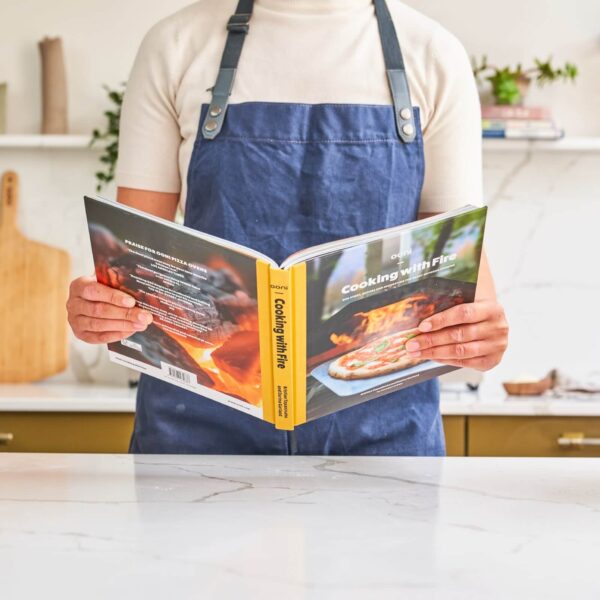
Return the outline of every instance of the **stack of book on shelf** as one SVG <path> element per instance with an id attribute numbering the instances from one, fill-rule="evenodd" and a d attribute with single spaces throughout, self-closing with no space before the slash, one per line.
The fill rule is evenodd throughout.
<path id="1" fill-rule="evenodd" d="M 562 138 L 564 134 L 563 130 L 557 127 L 548 108 L 543 107 L 499 106 L 482 106 L 482 130 L 484 138 L 496 138 L 542 140 L 556 140 Z"/>

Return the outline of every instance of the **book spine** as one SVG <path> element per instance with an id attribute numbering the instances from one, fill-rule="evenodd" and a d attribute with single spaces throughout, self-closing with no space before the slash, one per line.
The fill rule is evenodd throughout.
<path id="1" fill-rule="evenodd" d="M 556 129 L 556 126 L 554 122 L 550 120 L 482 120 L 482 128 L 486 130 L 520 129 L 529 130 L 539 130 Z"/>
<path id="2" fill-rule="evenodd" d="M 560 139 L 564 136 L 564 132 L 558 129 L 550 130 L 544 130 L 530 131 L 524 130 L 522 131 L 514 129 L 507 129 L 504 136 L 508 139 L 517 139 L 540 140 L 556 140 Z"/>
<path id="3" fill-rule="evenodd" d="M 531 120 L 544 119 L 551 119 L 551 114 L 549 109 L 544 107 L 501 106 L 482 106 L 482 119 L 527 119 Z"/>
<path id="4" fill-rule="evenodd" d="M 256 266 L 257 282 L 257 293 L 259 324 L 259 336 L 260 356 L 261 378 L 261 389 L 263 416 L 263 420 L 275 424 L 273 392 L 272 355 L 271 340 L 270 282 L 270 272 L 271 268 L 269 264 L 261 260 L 257 260 Z"/>
<path id="5" fill-rule="evenodd" d="M 274 405 L 274 416 L 276 429 L 290 430 L 294 429 L 294 401 L 293 322 L 293 300 L 291 271 L 277 268 L 270 268 L 270 321 L 271 347 L 273 383 L 272 390 Z"/>
<path id="6" fill-rule="evenodd" d="M 301 263 L 291 267 L 291 275 L 293 298 L 293 338 L 294 344 L 293 348 L 294 372 L 294 425 L 299 425 L 306 422 L 306 373 L 307 351 L 306 290 L 306 263 Z"/>
<path id="7" fill-rule="evenodd" d="M 494 129 L 488 130 L 484 129 L 482 132 L 483 138 L 505 138 L 505 130 L 499 130 L 501 129 L 493 130 Z"/>

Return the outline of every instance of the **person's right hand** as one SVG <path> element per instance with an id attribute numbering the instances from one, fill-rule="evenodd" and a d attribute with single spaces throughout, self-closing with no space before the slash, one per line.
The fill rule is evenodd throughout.
<path id="1" fill-rule="evenodd" d="M 115 342 L 130 336 L 134 333 L 145 330 L 152 321 L 152 314 L 145 310 L 135 307 L 135 299 L 130 295 L 99 283 L 92 277 L 79 277 L 70 284 L 69 297 L 66 304 L 69 323 L 76 337 L 88 343 L 99 344 Z"/>

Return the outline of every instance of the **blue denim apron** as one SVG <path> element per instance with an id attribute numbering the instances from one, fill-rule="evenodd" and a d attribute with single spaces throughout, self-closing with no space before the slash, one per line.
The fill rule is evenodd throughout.
<path id="1" fill-rule="evenodd" d="M 252 6 L 252 0 L 241 0 L 236 14 L 230 19 L 228 41 L 210 106 L 202 106 L 197 137 L 189 166 L 185 225 L 254 248 L 280 262 L 294 252 L 308 246 L 414 221 L 417 216 L 424 173 L 423 147 L 418 109 L 405 110 L 411 105 L 399 46 L 384 0 L 374 0 L 394 105 L 295 104 L 255 102 L 227 105 Z M 270 424 L 149 376 L 141 375 L 138 392 L 136 418 L 130 451 L 144 453 L 379 455 L 444 455 L 444 441 L 440 415 L 438 382 L 434 379 L 304 424 L 292 432 L 278 431 Z"/>

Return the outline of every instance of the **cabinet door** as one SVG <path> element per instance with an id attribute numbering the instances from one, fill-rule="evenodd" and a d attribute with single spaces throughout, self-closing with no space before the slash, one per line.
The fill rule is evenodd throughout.
<path id="1" fill-rule="evenodd" d="M 539 417 L 469 416 L 468 421 L 468 433 L 467 452 L 469 456 L 513 456 L 550 457 L 600 457 L 600 417 Z"/>
<path id="2" fill-rule="evenodd" d="M 466 417 L 459 415 L 447 415 L 443 417 L 443 421 L 446 444 L 446 452 L 448 456 L 465 456 L 466 450 Z"/>
<path id="3" fill-rule="evenodd" d="M 133 413 L 96 413 L 0 412 L 0 452 L 51 452 L 74 453 L 122 453 L 127 452 L 133 425 Z"/>

